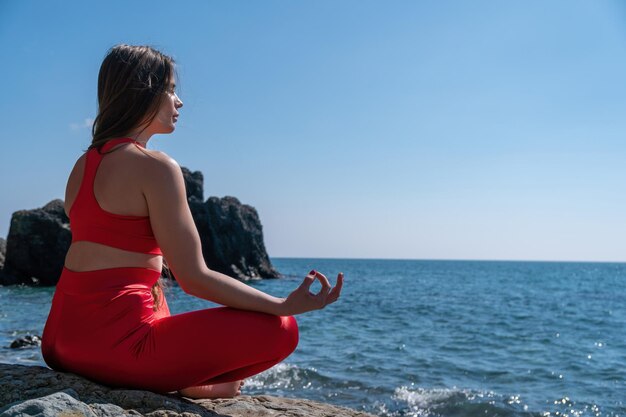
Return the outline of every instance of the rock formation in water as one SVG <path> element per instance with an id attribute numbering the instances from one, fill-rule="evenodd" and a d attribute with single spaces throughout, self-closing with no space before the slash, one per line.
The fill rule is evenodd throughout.
<path id="1" fill-rule="evenodd" d="M 258 278 L 276 278 L 280 275 L 272 266 L 264 245 L 262 227 L 257 211 L 252 207 L 241 203 L 234 197 L 227 196 L 223 198 L 211 197 L 203 203 L 203 174 L 198 171 L 192 172 L 182 167 L 186 187 L 188 203 L 202 242 L 203 254 L 207 265 L 211 268 L 243 280 Z"/>
<path id="2" fill-rule="evenodd" d="M 20 337 L 16 339 L 10 344 L 9 348 L 14 349 L 20 349 L 24 348 L 37 347 L 41 346 L 41 336 L 28 334 L 23 337 Z"/>
<path id="3" fill-rule="evenodd" d="M 6 240 L 2 238 L 0 238 L 0 269 L 2 269 L 4 264 L 6 251 Z"/>
<path id="4" fill-rule="evenodd" d="M 257 213 L 253 207 L 243 204 L 233 197 L 218 198 L 213 196 L 203 203 L 203 174 L 198 171 L 192 172 L 182 166 L 188 202 L 203 245 L 203 255 L 207 264 L 210 268 L 242 280 L 261 278 L 277 278 L 280 274 L 272 267 L 263 242 L 262 226 Z M 0 272 L 0 285 L 20 284 L 35 285 L 55 285 L 61 273 L 65 255 L 71 242 L 71 232 L 69 226 L 69 220 L 65 214 L 62 200 L 54 200 L 39 209 L 18 211 L 13 214 L 10 228 L 6 243 L 6 255 L 3 256 L 4 266 Z"/>
<path id="5" fill-rule="evenodd" d="M 278 272 L 272 267 L 264 246 L 262 230 L 257 212 L 253 207 L 240 203 L 236 198 L 227 196 L 223 198 L 211 197 L 204 203 L 196 201 L 190 202 L 190 206 L 195 223 L 200 235 L 205 260 L 212 269 L 232 275 L 242 280 L 253 278 L 270 277 L 279 277 Z"/>
<path id="6" fill-rule="evenodd" d="M 21 210 L 13 213 L 7 240 L 7 248 L 5 262 L 3 270 L 4 280 L 3 284 L 15 284 L 22 283 L 30 285 L 55 285 L 61 272 L 66 252 L 71 242 L 71 233 L 69 227 L 69 220 L 65 214 L 62 200 L 57 199 L 50 202 L 42 208 L 31 210 Z"/>
<path id="7" fill-rule="evenodd" d="M 296 417 L 326 417 L 330 416 L 343 417 L 374 417 L 370 414 L 309 400 L 284 398 L 269 396 L 251 396 L 243 395 L 229 399 L 203 400 L 191 400 L 174 394 L 160 395 L 148 391 L 110 388 L 93 382 L 73 374 L 57 372 L 41 366 L 26 366 L 0 363 L 0 416 L 15 417 L 24 415 L 105 417 L 122 416 L 177 417 L 202 417 L 206 416 L 221 417 L 267 417 L 271 416 Z"/>

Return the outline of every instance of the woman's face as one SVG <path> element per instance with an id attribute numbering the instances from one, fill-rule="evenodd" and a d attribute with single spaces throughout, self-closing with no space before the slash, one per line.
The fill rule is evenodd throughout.
<path id="1" fill-rule="evenodd" d="M 155 133 L 172 133 L 175 129 L 175 125 L 179 114 L 178 109 L 184 105 L 176 94 L 174 82 L 170 82 L 169 86 L 167 87 L 158 112 L 148 129 Z"/>

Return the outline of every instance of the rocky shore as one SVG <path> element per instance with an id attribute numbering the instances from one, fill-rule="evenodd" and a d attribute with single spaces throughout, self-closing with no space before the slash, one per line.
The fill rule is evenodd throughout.
<path id="1" fill-rule="evenodd" d="M 210 268 L 244 281 L 265 278 L 277 278 L 281 275 L 272 266 L 264 245 L 262 226 L 257 212 L 253 207 L 243 204 L 233 197 L 211 197 L 204 201 L 203 192 L 203 174 L 199 171 L 193 172 L 182 166 L 189 206 L 201 239 L 205 261 Z M 50 286 L 56 284 L 62 269 L 65 255 L 71 242 L 71 232 L 68 219 L 64 211 L 64 201 L 56 199 L 37 209 L 16 211 L 12 217 L 9 232 L 6 241 L 0 238 L 0 285 L 24 284 Z"/>
<path id="2" fill-rule="evenodd" d="M 206 416 L 259 417 L 271 416 L 292 417 L 328 417 L 332 416 L 345 417 L 374 417 L 370 414 L 346 408 L 303 399 L 295 399 L 261 395 L 257 396 L 242 395 L 231 399 L 201 400 L 193 400 L 171 394 L 165 395 L 156 394 L 148 391 L 109 388 L 73 374 L 57 372 L 41 366 L 28 366 L 0 363 L 0 417 L 15 417 L 28 415 L 47 416 L 82 417 L 144 416 L 157 417 L 202 417 Z"/>

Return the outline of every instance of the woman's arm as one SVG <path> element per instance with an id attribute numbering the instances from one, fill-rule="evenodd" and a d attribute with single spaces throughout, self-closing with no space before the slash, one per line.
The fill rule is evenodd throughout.
<path id="1" fill-rule="evenodd" d="M 152 229 L 166 259 L 180 286 L 187 293 L 220 304 L 237 308 L 262 312 L 278 315 L 289 315 L 291 308 L 285 308 L 285 299 L 274 297 L 226 275 L 209 269 L 203 259 L 200 239 L 187 202 L 184 181 L 180 166 L 172 159 L 163 153 L 151 151 L 155 158 L 151 161 L 145 160 L 143 188 L 148 207 Z"/>

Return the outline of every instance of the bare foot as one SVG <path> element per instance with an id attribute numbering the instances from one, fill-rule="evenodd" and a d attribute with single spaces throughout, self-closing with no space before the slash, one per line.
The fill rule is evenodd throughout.
<path id="1" fill-rule="evenodd" d="M 186 388 L 178 391 L 179 394 L 186 397 L 194 399 L 205 399 L 226 398 L 230 398 L 241 395 L 241 388 L 244 384 L 244 379 L 232 382 L 208 385 L 196 386 Z"/>

